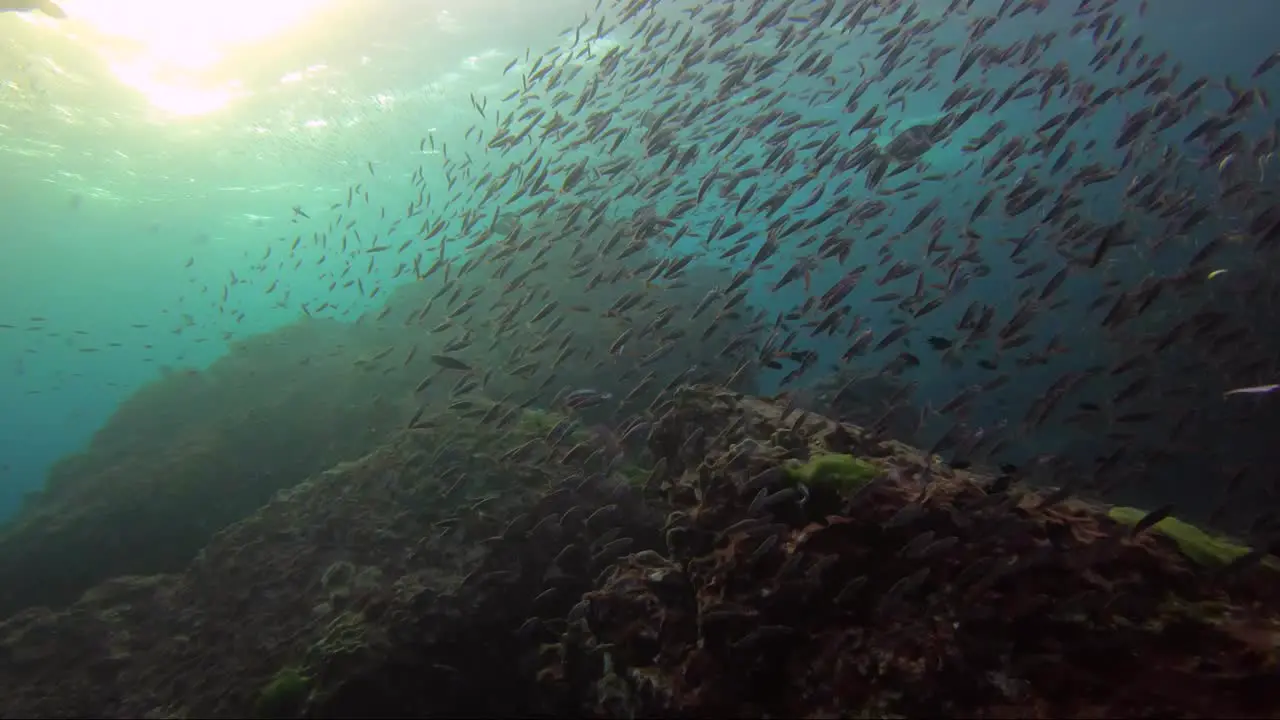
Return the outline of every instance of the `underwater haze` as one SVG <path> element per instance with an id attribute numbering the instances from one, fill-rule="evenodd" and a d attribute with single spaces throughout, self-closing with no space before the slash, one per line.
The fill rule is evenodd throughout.
<path id="1" fill-rule="evenodd" d="M 1266 0 L 14 0 L 0 7 L 0 168 L 0 717 L 566 716 L 579 717 L 1276 717 L 1280 712 L 1280 272 L 1280 4 Z"/>
<path id="2" fill-rule="evenodd" d="M 348 214 L 355 221 L 376 223 L 383 204 L 399 212 L 418 196 L 411 173 L 441 157 L 417 149 L 424 133 L 461 140 L 474 119 L 468 95 L 503 95 L 514 85 L 502 66 L 528 48 L 555 45 L 564 27 L 580 19 L 591 3 L 550 0 L 539 3 L 309 0 L 273 4 L 273 11 L 245 1 L 178 11 L 161 2 L 83 0 L 61 3 L 70 17 L 58 21 L 38 13 L 0 13 L 4 77 L 0 92 L 0 149 L 6 182 L 3 279 L 0 303 L 3 427 L 0 431 L 0 517 L 16 512 L 25 493 L 40 488 L 53 461 L 82 447 L 122 401 L 144 384 L 175 368 L 204 368 L 238 339 L 287 324 L 326 295 L 341 308 L 330 315 L 352 321 L 375 303 L 345 290 L 330 294 L 328 276 L 313 264 L 279 275 L 280 293 L 262 293 L 270 283 L 252 269 L 270 248 L 284 256 L 293 237 L 313 229 L 295 222 L 294 205 L 322 212 L 359 182 L 379 199 Z M 255 292 L 221 298 L 235 272 L 254 283 Z M 445 179 L 439 174 L 428 179 L 443 190 Z M 380 171 L 375 179 L 366 168 L 371 161 Z"/>
<path id="3" fill-rule="evenodd" d="M 1269 226 L 1276 124 L 1269 98 L 1277 73 L 1253 71 L 1271 54 L 1272 5 L 1242 1 L 1210 13 L 1199 3 L 810 3 L 722 5 L 663 2 L 628 11 L 568 0 L 529 2 L 299 1 L 260 8 L 223 3 L 182 16 L 161 3 L 67 1 L 65 20 L 35 12 L 0 15 L 6 76 L 0 108 L 7 208 L 0 354 L 3 358 L 0 515 L 12 515 L 57 459 L 82 448 L 125 398 L 165 373 L 206 367 L 238 340 L 314 316 L 354 323 L 437 263 L 493 262 L 491 246 L 530 213 L 582 211 L 625 222 L 651 211 L 662 221 L 642 234 L 657 259 L 750 274 L 739 288 L 770 332 L 733 350 L 759 367 L 756 391 L 802 390 L 827 374 L 895 376 L 910 386 L 895 402 L 917 417 L 908 440 L 997 465 L 1053 456 L 1083 468 L 1127 458 L 1120 487 L 1152 489 L 1202 509 L 1235 474 L 1257 467 L 1244 484 L 1270 497 L 1274 402 L 1268 397 L 1223 398 L 1227 389 L 1275 382 L 1270 241 L 1252 239 Z M 877 151 L 912 126 L 937 131 L 923 155 L 900 162 Z M 842 278 L 860 283 L 834 303 L 814 302 Z M 1118 144 L 1126 119 L 1145 113 L 1135 135 Z M 751 24 L 704 36 L 750 10 Z M 481 323 L 498 310 L 476 306 L 468 316 Z M 806 279 L 774 289 L 797 266 Z M 1013 192 L 1033 200 L 1010 214 Z M 1114 323 L 1118 301 L 1135 322 Z M 778 384 L 799 362 L 805 376 Z M 648 289 L 663 307 L 660 282 Z"/>

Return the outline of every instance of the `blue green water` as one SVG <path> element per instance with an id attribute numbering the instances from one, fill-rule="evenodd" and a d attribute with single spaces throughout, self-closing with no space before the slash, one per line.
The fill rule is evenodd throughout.
<path id="1" fill-rule="evenodd" d="M 501 67 L 528 44 L 549 44 L 581 8 L 566 4 L 549 18 L 504 7 L 503 12 L 522 21 L 509 28 L 494 28 L 493 8 L 474 3 L 449 10 L 452 22 L 434 2 L 349 3 L 322 29 L 282 49 L 242 77 L 259 94 L 215 114 L 177 119 L 153 108 L 142 94 L 118 81 L 92 52 L 18 16 L 0 16 L 8 85 L 0 94 L 0 156 L 6 176 L 4 262 L 0 269 L 0 322 L 15 326 L 0 333 L 4 372 L 0 377 L 0 517 L 13 513 L 24 493 L 40 487 L 51 462 L 82 447 L 122 400 L 168 367 L 204 367 L 225 352 L 229 341 L 284 325 L 298 316 L 297 299 L 324 296 L 345 304 L 360 300 L 354 292 L 328 293 L 328 282 L 303 270 L 282 278 L 295 303 L 281 308 L 279 298 L 243 287 L 225 304 L 220 293 L 234 271 L 259 284 L 250 269 L 281 238 L 303 231 L 290 222 L 295 203 L 319 210 L 340 199 L 353 179 L 399 210 L 415 194 L 406 178 L 426 158 L 417 151 L 418 140 L 429 126 L 441 137 L 460 136 L 469 123 L 466 95 L 502 82 Z M 309 80 L 282 85 L 280 77 L 323 64 Z M 379 211 L 375 205 L 350 218 L 375 225 Z M 377 162 L 380 178 L 368 178 L 365 161 Z M 347 320 L 360 314 L 360 304 L 348 304 Z"/>
<path id="2" fill-rule="evenodd" d="M 350 321 L 379 308 L 384 295 L 369 298 L 368 287 L 395 288 L 397 261 L 358 262 L 348 279 L 317 269 L 328 251 L 315 241 L 354 186 L 371 199 L 338 210 L 365 238 L 384 237 L 420 194 L 412 178 L 422 168 L 422 190 L 434 197 L 430 212 L 455 219 L 479 196 L 453 198 L 440 151 L 419 150 L 426 135 L 458 157 L 467 152 L 483 164 L 483 152 L 470 128 L 479 121 L 492 137 L 492 115 L 539 54 L 568 40 L 562 33 L 595 12 L 595 1 L 430 3 L 383 0 L 343 6 L 305 34 L 266 43 L 230 60 L 251 96 L 199 117 L 169 117 L 113 76 L 103 60 L 82 42 L 12 15 L 0 16 L 5 87 L 0 88 L 0 162 L 4 169 L 4 228 L 0 253 L 0 517 L 11 515 L 57 459 L 82 448 L 126 397 L 170 368 L 206 368 L 237 339 L 278 328 L 329 302 L 328 316 Z M 1155 3 L 1125 31 L 1144 36 L 1147 52 L 1167 52 L 1183 78 L 1232 76 L 1242 82 L 1273 48 L 1280 7 L 1255 0 L 1216 5 L 1180 0 Z M 1012 383 L 979 404 L 969 421 L 975 426 L 1015 425 L 1043 387 L 1071 367 L 1116 360 L 1116 349 L 1096 340 L 1096 322 L 1077 312 L 1100 292 L 1095 277 L 1068 284 L 1075 308 L 1037 323 L 1037 338 L 1062 334 L 1070 351 L 1048 365 L 1018 370 Z M 933 196 L 942 198 L 938 216 L 962 218 L 986 189 L 965 165 L 973 160 L 954 142 L 927 157 L 932 171 L 958 178 L 910 197 L 889 197 L 899 227 Z M 936 408 L 977 379 L 927 358 L 916 374 L 915 406 Z M 912 93 L 905 106 L 887 110 L 891 126 L 937 118 L 957 57 L 948 57 L 938 87 Z M 1001 24 L 990 40 L 1007 43 L 1032 32 L 1068 31 L 1074 2 Z M 1112 276 L 1130 283 L 1177 266 L 1184 255 L 1119 252 Z M 997 119 L 1027 137 L 1053 110 L 1029 113 L 1026 101 L 975 118 L 959 137 L 975 135 Z M 809 119 L 843 119 L 839 104 L 808 103 L 816 89 L 798 78 L 780 87 L 790 97 L 779 106 Z M 1107 149 L 1123 117 L 1151 100 L 1138 95 L 1097 114 L 1087 126 Z M 803 302 L 803 286 L 768 292 L 776 275 L 750 285 L 755 306 L 780 312 Z M 1060 451 L 1091 439 L 1065 428 L 1027 438 L 1021 456 Z M 1012 265 L 995 260 L 990 277 L 973 281 L 970 293 L 1005 306 Z M 582 63 L 589 68 L 614 44 L 645 53 L 632 23 L 612 31 Z M 1085 39 L 1058 38 L 1054 51 L 1079 74 L 1096 49 Z M 639 126 L 656 97 L 632 96 L 615 126 Z M 1113 187 L 1089 194 L 1090 212 L 1105 218 L 1120 210 Z M 874 255 L 881 242 L 862 244 L 847 265 L 870 262 L 869 279 L 883 273 Z M 857 310 L 881 338 L 890 328 L 882 309 L 865 303 Z M 1275 108 L 1255 113 L 1242 127 L 1260 136 L 1275 122 Z M 993 237 L 1016 237 L 1033 225 L 1027 219 L 987 228 Z M 725 208 L 715 203 L 689 219 L 695 229 L 709 227 Z M 955 23 L 934 31 L 937 43 L 963 41 L 964 24 Z M 623 216 L 651 203 L 639 198 L 619 198 L 609 209 Z M 812 287 L 821 293 L 840 275 L 820 266 Z M 982 83 L 998 88 L 1018 74 L 997 68 Z M 546 162 L 572 164 L 580 158 L 548 146 Z M 689 173 L 694 183 L 712 168 L 707 151 Z M 824 357 L 838 357 L 845 345 L 813 341 Z M 690 3 L 663 3 L 659 12 L 675 20 Z M 393 245 L 425 219 L 415 216 L 396 232 Z M 954 322 L 964 303 L 958 300 L 942 320 L 939 329 Z M 486 101 L 490 115 L 478 121 L 471 97 Z M 776 391 L 778 376 L 766 374 L 759 391 Z M 849 192 L 872 197 L 856 173 Z M 863 304 L 876 290 L 868 281 L 854 298 Z M 875 104 L 879 86 L 871 89 L 860 108 Z M 1186 177 L 1209 182 L 1190 165 Z M 1264 79 L 1273 92 L 1278 74 Z"/>

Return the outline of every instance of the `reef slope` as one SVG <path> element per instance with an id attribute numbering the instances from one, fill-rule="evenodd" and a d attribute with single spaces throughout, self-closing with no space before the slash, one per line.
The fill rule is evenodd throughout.
<path id="1" fill-rule="evenodd" d="M 534 415 L 501 432 L 462 416 L 401 434 L 376 451 L 284 491 L 255 514 L 219 533 L 181 574 L 116 579 L 98 586 L 66 610 L 28 609 L 0 625 L 0 716 L 218 717 L 247 716 L 504 715 L 881 717 L 931 715 L 990 717 L 1276 716 L 1280 693 L 1274 678 L 1280 613 L 1275 571 L 1263 562 L 1227 570 L 1194 564 L 1172 538 L 1149 531 L 1136 534 L 1095 506 L 937 465 L 913 449 L 775 402 L 704 386 L 681 388 L 659 405 L 648 435 L 647 473 L 635 471 Z"/>

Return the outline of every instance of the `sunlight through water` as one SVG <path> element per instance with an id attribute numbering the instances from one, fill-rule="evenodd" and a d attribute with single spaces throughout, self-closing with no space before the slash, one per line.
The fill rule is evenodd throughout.
<path id="1" fill-rule="evenodd" d="M 250 91 L 226 69 L 227 60 L 268 40 L 275 41 L 325 10 L 335 0 L 225 0 L 176 3 L 170 0 L 63 0 L 71 22 L 54 27 L 95 49 L 117 79 L 143 94 L 153 107 L 175 116 L 197 116 L 220 110 Z"/>

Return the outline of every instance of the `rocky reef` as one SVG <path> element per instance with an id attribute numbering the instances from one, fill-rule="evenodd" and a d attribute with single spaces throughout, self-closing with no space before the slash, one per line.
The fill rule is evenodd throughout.
<path id="1" fill-rule="evenodd" d="M 42 491 L 31 496 L 19 517 L 0 527 L 0 616 L 38 605 L 64 606 L 101 581 L 123 575 L 176 572 L 184 568 L 217 531 L 253 513 L 276 493 L 343 461 L 362 456 L 392 438 L 416 414 L 430 418 L 465 408 L 488 407 L 496 397 L 520 407 L 553 407 L 559 393 L 584 387 L 611 394 L 629 413 L 648 406 L 663 389 L 665 378 L 735 377 L 738 386 L 752 385 L 752 368 L 721 351 L 722 334 L 754 343 L 749 304 L 723 315 L 692 318 L 675 308 L 693 304 L 728 278 L 720 271 L 695 265 L 664 284 L 673 305 L 656 309 L 646 298 L 631 312 L 649 317 L 661 331 L 620 344 L 619 335 L 638 321 L 604 309 L 628 296 L 639 299 L 658 260 L 645 248 L 622 259 L 589 265 L 600 277 L 533 291 L 521 279 L 534 269 L 506 261 L 497 269 L 481 263 L 464 273 L 435 272 L 400 285 L 356 323 L 313 317 L 237 342 L 210 368 L 173 370 L 145 387 L 124 403 L 84 450 L 56 463 Z M 508 306 L 503 319 L 481 339 L 459 322 L 466 308 Z M 558 307 L 569 308 L 575 319 L 553 335 L 515 315 Z M 436 353 L 457 355 L 486 373 L 452 373 L 430 359 Z M 568 246 L 550 243 L 538 262 L 568 267 L 575 262 Z M 544 236 L 573 225 L 573 218 L 552 213 L 529 230 Z M 620 235 L 627 227 L 596 222 L 594 242 Z"/>
<path id="2" fill-rule="evenodd" d="M 280 493 L 253 515 L 217 533 L 193 562 L 178 574 L 108 580 L 65 609 L 30 608 L 0 623 L 0 716 L 239 717 L 499 716 L 978 717 L 1262 717 L 1280 714 L 1280 688 L 1274 682 L 1280 633 L 1280 595 L 1272 559 L 1165 521 L 1148 528 L 1131 514 L 998 477 L 951 469 L 915 449 L 789 405 L 707 386 L 684 386 L 657 403 L 643 455 L 625 460 L 552 415 L 525 410 L 499 426 L 485 407 L 448 415 L 397 434 L 378 450 Z"/>
<path id="3" fill-rule="evenodd" d="M 216 531 L 254 512 L 278 491 L 347 459 L 360 457 L 399 430 L 417 405 L 405 389 L 414 373 L 424 373 L 423 360 L 405 364 L 384 352 L 398 337 L 385 329 L 321 320 L 307 320 L 239 343 L 225 356 L 205 370 L 173 370 L 148 385 L 124 403 L 84 450 L 56 463 L 43 491 L 30 497 L 20 516 L 0 528 L 0 616 L 34 605 L 66 605 L 99 582 L 122 575 L 180 571 Z"/>

